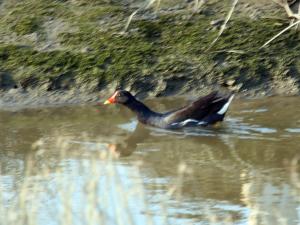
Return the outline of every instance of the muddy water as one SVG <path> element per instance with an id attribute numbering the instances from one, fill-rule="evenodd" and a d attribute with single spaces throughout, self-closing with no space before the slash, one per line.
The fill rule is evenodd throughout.
<path id="1" fill-rule="evenodd" d="M 116 106 L 85 106 L 18 110 L 4 110 L 0 111 L 0 160 L 1 164 L 0 179 L 1 197 L 0 218 L 2 224 L 41 224 L 85 224 L 221 224 L 226 220 L 230 224 L 300 224 L 300 177 L 297 159 L 300 155 L 300 98 L 267 98 L 262 100 L 235 100 L 223 124 L 213 128 L 196 128 L 173 132 L 161 130 L 137 124 L 134 116 L 127 109 Z M 161 111 L 178 106 L 184 100 L 178 99 L 148 101 L 149 106 Z M 108 164 L 101 156 L 103 152 L 118 156 Z M 22 220 L 13 214 L 19 211 L 27 215 Z M 101 167 L 99 173 L 93 173 L 91 169 Z M 93 219 L 101 214 L 100 223 Z"/>

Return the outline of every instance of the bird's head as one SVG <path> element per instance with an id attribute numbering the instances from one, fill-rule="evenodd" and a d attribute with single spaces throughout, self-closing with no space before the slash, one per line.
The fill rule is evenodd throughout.
<path id="1" fill-rule="evenodd" d="M 115 104 L 113 103 L 125 104 L 127 103 L 134 98 L 131 94 L 131 93 L 125 90 L 119 89 L 117 89 L 113 95 L 103 103 L 106 104 Z"/>

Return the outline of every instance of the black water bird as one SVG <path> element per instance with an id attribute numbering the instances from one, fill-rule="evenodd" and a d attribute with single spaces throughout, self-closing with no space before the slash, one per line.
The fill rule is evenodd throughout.
<path id="1" fill-rule="evenodd" d="M 234 96 L 235 95 L 229 95 L 225 96 L 215 91 L 185 106 L 168 112 L 162 113 L 154 112 L 144 104 L 136 99 L 130 92 L 123 90 L 118 89 L 109 99 L 104 102 L 104 104 L 111 104 L 116 103 L 124 105 L 136 114 L 139 121 L 144 124 L 166 129 L 177 129 L 185 127 L 198 126 L 204 126 L 211 125 L 223 120 L 225 115 Z"/>

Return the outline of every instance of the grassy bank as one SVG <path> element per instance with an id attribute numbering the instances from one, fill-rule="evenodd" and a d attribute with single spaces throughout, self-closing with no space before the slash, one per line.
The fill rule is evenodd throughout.
<path id="1" fill-rule="evenodd" d="M 8 1 L 2 3 L 0 26 L 1 39 L 0 44 L 0 62 L 1 76 L 0 85 L 2 89 L 21 87 L 25 89 L 42 87 L 46 90 L 66 90 L 86 85 L 93 91 L 99 91 L 112 82 L 118 83 L 136 91 L 146 91 L 156 96 L 183 93 L 205 86 L 224 86 L 232 90 L 238 91 L 282 89 L 295 94 L 299 92 L 299 80 L 300 62 L 299 58 L 300 42 L 299 31 L 289 30 L 265 48 L 259 49 L 266 41 L 290 24 L 282 15 L 270 18 L 265 17 L 251 18 L 244 11 L 238 12 L 233 16 L 224 32 L 214 46 L 206 51 L 216 37 L 222 23 L 217 20 L 225 18 L 230 6 L 227 2 L 206 4 L 200 13 L 191 14 L 191 10 L 183 7 L 174 8 L 167 6 L 156 13 L 151 10 L 142 11 L 133 20 L 127 32 L 122 34 L 128 16 L 137 8 L 122 1 L 61 1 L 49 0 L 45 1 L 27 0 L 14 2 Z M 279 15 L 273 12 L 269 16 Z"/>

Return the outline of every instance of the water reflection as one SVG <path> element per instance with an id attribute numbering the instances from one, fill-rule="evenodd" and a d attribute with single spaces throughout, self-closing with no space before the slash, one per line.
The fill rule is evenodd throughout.
<path id="1" fill-rule="evenodd" d="M 227 118 L 221 127 L 184 129 L 179 131 L 166 131 L 137 124 L 131 113 L 124 108 L 76 107 L 50 108 L 0 112 L 0 130 L 1 195 L 3 206 L 8 207 L 16 202 L 18 192 L 27 178 L 27 184 L 32 186 L 38 194 L 32 195 L 29 202 L 36 198 L 42 205 L 39 211 L 38 224 L 60 224 L 57 220 L 48 220 L 59 213 L 64 202 L 60 197 L 60 190 L 68 190 L 72 202 L 68 203 L 78 217 L 73 224 L 86 224 L 88 215 L 82 212 L 94 206 L 99 207 L 100 216 L 109 224 L 131 224 L 132 220 L 137 224 L 145 224 L 150 217 L 154 224 L 162 224 L 165 219 L 171 224 L 194 224 L 213 223 L 214 218 L 220 222 L 229 218 L 235 224 L 299 224 L 299 188 L 291 177 L 290 164 L 299 153 L 299 108 L 293 107 L 300 103 L 299 98 L 279 99 L 272 98 L 265 100 L 235 102 Z M 183 177 L 180 199 L 175 196 L 166 197 L 178 176 L 178 165 L 185 163 L 192 172 Z M 89 196 L 85 190 L 92 180 L 98 188 L 96 194 L 102 201 L 88 207 Z M 109 154 L 116 158 L 113 163 L 119 176 L 111 180 L 107 174 L 112 173 L 100 157 Z M 148 102 L 152 106 L 161 110 L 177 104 L 177 100 L 160 103 Z M 129 194 L 127 199 L 116 190 L 116 183 L 121 184 Z M 98 176 L 91 176 L 91 165 L 99 172 Z M 138 186 L 145 185 L 136 192 L 132 191 L 132 186 Z M 122 215 L 125 221 L 117 221 L 116 213 Z M 144 162 L 137 169 L 136 162 Z M 130 218 L 127 210 L 131 210 L 132 218 Z M 163 214 L 164 209 L 167 213 L 167 220 Z M 123 205 L 117 206 L 122 199 Z M 0 213 L 1 222 L 4 215 Z M 166 209 L 161 203 L 166 203 Z M 62 183 L 57 183 L 58 178 Z"/>

